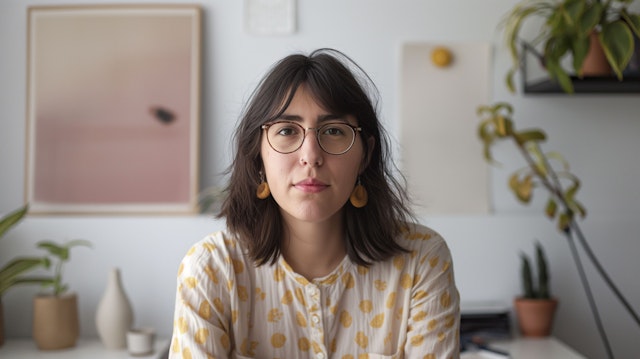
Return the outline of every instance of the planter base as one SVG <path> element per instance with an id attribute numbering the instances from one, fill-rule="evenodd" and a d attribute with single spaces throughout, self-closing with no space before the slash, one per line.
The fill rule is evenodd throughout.
<path id="1" fill-rule="evenodd" d="M 556 308 L 558 304 L 557 299 L 551 299 L 547 300 L 541 299 L 531 299 L 517 298 L 514 303 L 520 331 L 523 336 L 530 337 L 545 337 L 550 335 Z"/>
<path id="2" fill-rule="evenodd" d="M 75 294 L 71 294 L 58 297 L 52 296 L 37 296 L 34 298 L 33 329 L 33 337 L 39 350 L 53 350 L 74 347 L 79 335 L 79 326 L 77 304 L 77 298 Z"/>

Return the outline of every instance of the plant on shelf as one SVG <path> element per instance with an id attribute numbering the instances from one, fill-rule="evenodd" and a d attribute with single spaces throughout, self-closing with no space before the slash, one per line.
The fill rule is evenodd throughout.
<path id="1" fill-rule="evenodd" d="M 67 293 L 68 287 L 63 281 L 63 264 L 70 260 L 70 249 L 77 246 L 92 246 L 89 241 L 79 239 L 69 241 L 63 244 L 58 244 L 52 241 L 38 241 L 38 247 L 47 251 L 52 258 L 49 260 L 55 263 L 52 281 L 45 286 L 53 288 L 50 294 L 38 294 L 34 300 L 33 337 L 39 349 L 44 350 L 50 350 L 67 348 L 75 346 L 79 333 L 79 325 L 77 303 L 77 295 L 73 293 Z"/>
<path id="2" fill-rule="evenodd" d="M 52 241 L 42 241 L 38 242 L 37 246 L 48 251 L 49 255 L 55 258 L 56 263 L 54 267 L 54 274 L 53 279 L 50 283 L 46 283 L 45 287 L 48 286 L 52 287 L 53 292 L 51 293 L 55 296 L 60 296 L 67 292 L 68 286 L 62 281 L 63 267 L 65 262 L 69 261 L 71 248 L 78 246 L 82 246 L 91 247 L 91 243 L 89 241 L 80 239 L 72 240 L 60 245 Z"/>
<path id="3" fill-rule="evenodd" d="M 543 247 L 539 242 L 535 242 L 536 256 L 537 274 L 534 279 L 530 257 L 521 252 L 521 278 L 523 290 L 522 296 L 515 299 L 515 305 L 518 322 L 521 333 L 525 336 L 547 336 L 550 334 L 556 307 L 558 302 L 557 299 L 551 297 L 549 283 L 549 274 L 547 262 Z"/>
<path id="4" fill-rule="evenodd" d="M 537 280 L 537 285 L 535 284 L 532 269 L 531 261 L 525 253 L 521 253 L 521 277 L 523 289 L 523 293 L 522 297 L 528 299 L 550 299 L 549 278 L 547 261 L 542 245 L 537 241 L 535 246 L 536 252 L 536 262 L 538 270 L 536 278 Z"/>
<path id="5" fill-rule="evenodd" d="M 479 106 L 478 115 L 481 119 L 478 129 L 478 134 L 484 145 L 484 156 L 487 161 L 495 164 L 490 148 L 498 142 L 505 140 L 512 141 L 525 160 L 527 165 L 513 173 L 509 180 L 509 187 L 521 203 L 530 203 L 535 188 L 544 188 L 549 194 L 544 211 L 549 218 L 555 220 L 559 231 L 566 237 L 594 318 L 609 358 L 614 358 L 598 312 L 577 248 L 575 238 L 598 273 L 635 322 L 640 328 L 640 317 L 605 271 L 586 240 L 577 220 L 586 216 L 586 208 L 575 198 L 581 183 L 579 178 L 570 172 L 568 162 L 557 152 L 543 152 L 540 144 L 546 140 L 546 134 L 539 129 L 517 131 L 512 119 L 513 109 L 509 103 L 497 103 L 491 106 Z"/>
<path id="6" fill-rule="evenodd" d="M 4 342 L 4 323 L 2 301 L 2 297 L 6 291 L 15 286 L 23 284 L 35 284 L 44 285 L 52 282 L 51 277 L 33 276 L 26 276 L 27 273 L 38 268 L 48 268 L 50 264 L 50 260 L 46 257 L 16 257 L 0 268 L 0 347 Z M 28 210 L 28 204 L 8 214 L 0 219 L 0 239 L 25 216 Z"/>
<path id="7" fill-rule="evenodd" d="M 598 56 L 596 48 L 600 47 L 605 54 L 601 62 L 607 63 L 621 81 L 623 70 L 629 62 L 634 52 L 634 35 L 640 38 L 640 14 L 631 12 L 628 7 L 636 0 L 523 0 L 507 13 L 501 25 L 504 29 L 504 37 L 514 64 L 506 74 L 506 84 L 511 92 L 515 92 L 513 78 L 516 72 L 521 69 L 525 48 L 536 55 L 552 80 L 557 81 L 565 92 L 573 93 L 573 86 L 570 74 L 564 61 L 570 55 L 572 72 L 581 78 L 584 73 L 583 65 L 588 55 Z M 531 18 L 537 18 L 542 24 L 538 33 L 529 41 L 522 41 L 520 35 L 524 21 Z"/>

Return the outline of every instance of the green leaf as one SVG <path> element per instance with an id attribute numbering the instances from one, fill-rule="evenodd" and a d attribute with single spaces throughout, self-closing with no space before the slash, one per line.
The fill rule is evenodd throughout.
<path id="1" fill-rule="evenodd" d="M 587 37 L 593 30 L 599 22 L 602 16 L 603 8 L 602 4 L 599 2 L 593 2 L 592 4 L 588 5 L 581 17 L 579 23 L 577 24 L 579 33 L 582 37 Z"/>
<path id="2" fill-rule="evenodd" d="M 546 256 L 543 248 L 540 242 L 536 241 L 535 247 L 536 251 L 536 260 L 538 268 L 538 294 L 537 292 L 539 298 L 547 299 L 550 297 L 548 284 L 549 282 L 548 266 Z"/>
<path id="3" fill-rule="evenodd" d="M 28 208 L 28 205 L 26 205 L 16 210 L 3 217 L 0 221 L 0 238 L 13 226 L 19 222 L 24 216 L 27 212 Z"/>
<path id="4" fill-rule="evenodd" d="M 564 195 L 565 199 L 569 202 L 573 201 L 576 193 L 580 187 L 580 183 L 576 178 L 573 184 L 573 185 L 569 187 L 566 191 Z"/>
<path id="5" fill-rule="evenodd" d="M 579 213 L 582 218 L 586 217 L 587 213 L 586 209 L 581 203 L 577 201 L 573 201 L 573 205 L 574 209 L 577 213 Z"/>
<path id="6" fill-rule="evenodd" d="M 626 10 L 622 12 L 622 15 L 631 30 L 632 30 L 636 37 L 640 37 L 640 14 L 629 14 Z"/>
<path id="7" fill-rule="evenodd" d="M 47 250 L 50 254 L 59 258 L 65 262 L 69 257 L 69 249 L 63 246 L 61 246 L 56 243 L 52 241 L 41 241 L 36 245 L 40 248 Z"/>
<path id="8" fill-rule="evenodd" d="M 609 63 L 619 79 L 622 80 L 622 71 L 627 65 L 633 54 L 633 35 L 630 29 L 622 20 L 619 20 L 603 25 L 599 35 L 599 39 Z"/>
<path id="9" fill-rule="evenodd" d="M 548 72 L 553 79 L 557 81 L 563 90 L 564 91 L 569 94 L 573 94 L 574 90 L 572 82 L 570 76 L 566 72 L 559 64 L 549 62 L 547 65 Z"/>
<path id="10" fill-rule="evenodd" d="M 523 290 L 523 294 L 525 298 L 535 298 L 535 295 L 533 287 L 533 279 L 530 262 L 528 258 L 525 254 L 521 253 L 521 273 Z"/>
<path id="11" fill-rule="evenodd" d="M 52 279 L 48 277 L 22 277 L 18 278 L 14 278 L 13 280 L 5 281 L 0 281 L 0 298 L 2 297 L 3 293 L 12 287 L 17 285 L 36 284 L 45 285 L 49 285 L 52 283 Z"/>
<path id="12" fill-rule="evenodd" d="M 571 217 L 568 213 L 564 212 L 566 213 L 561 213 L 559 217 L 558 218 L 558 223 L 557 221 L 558 229 L 561 231 L 566 232 L 570 229 L 570 225 Z"/>
<path id="13" fill-rule="evenodd" d="M 23 258 L 15 258 L 0 269 L 0 283 L 11 279 L 23 273 L 41 266 L 48 268 L 50 264 L 49 259 L 45 257 L 41 258 Z"/>
<path id="14" fill-rule="evenodd" d="M 512 132 L 512 121 L 508 118 L 504 116 L 500 115 L 496 115 L 493 120 L 496 135 L 499 137 L 505 137 L 511 134 Z"/>
<path id="15" fill-rule="evenodd" d="M 572 44 L 573 67 L 574 71 L 579 77 L 583 77 L 582 70 L 582 66 L 586 57 L 588 53 L 590 42 L 588 36 L 578 36 Z"/>
<path id="16" fill-rule="evenodd" d="M 528 130 L 524 131 L 518 132 L 514 134 L 516 140 L 519 144 L 523 144 L 527 142 L 532 141 L 537 142 L 546 140 L 546 134 L 541 130 Z"/>
<path id="17" fill-rule="evenodd" d="M 78 246 L 83 246 L 91 248 L 92 247 L 92 243 L 90 241 L 82 239 L 75 239 L 70 241 L 69 241 L 64 244 L 64 247 L 69 248 L 70 248 Z"/>
<path id="18" fill-rule="evenodd" d="M 558 161 L 563 165 L 563 169 L 566 171 L 570 170 L 569 169 L 569 164 L 567 160 L 558 152 L 552 151 L 545 154 L 548 159 L 554 159 Z"/>
<path id="19" fill-rule="evenodd" d="M 557 205 L 556 201 L 552 198 L 549 198 L 549 199 L 545 207 L 545 214 L 551 219 L 555 218 L 557 211 Z"/>
<path id="20" fill-rule="evenodd" d="M 585 3 L 584 0 L 567 0 L 560 5 L 560 11 L 563 15 L 564 19 L 569 26 L 575 26 L 579 23 L 580 17 L 584 11 L 585 7 Z"/>
<path id="21" fill-rule="evenodd" d="M 530 153 L 533 158 L 534 164 L 533 169 L 542 177 L 546 177 L 550 170 L 547 167 L 547 162 L 537 143 L 533 142 L 526 142 L 526 150 Z"/>
<path id="22" fill-rule="evenodd" d="M 25 282 L 25 280 L 21 279 L 19 276 L 40 266 L 48 268 L 50 263 L 47 257 L 42 258 L 17 258 L 11 261 L 0 270 L 0 299 L 4 292 L 13 286 L 13 285 Z"/>
<path id="23" fill-rule="evenodd" d="M 510 177 L 509 181 L 509 185 L 519 201 L 525 203 L 529 203 L 531 198 L 533 187 L 533 176 L 530 174 L 526 174 L 521 181 L 518 171 Z"/>

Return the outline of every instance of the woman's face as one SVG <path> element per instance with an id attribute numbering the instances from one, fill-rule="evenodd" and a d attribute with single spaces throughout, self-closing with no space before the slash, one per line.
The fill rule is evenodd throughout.
<path id="1" fill-rule="evenodd" d="M 357 133 L 352 147 L 344 154 L 334 155 L 324 152 L 318 143 L 315 130 L 307 130 L 304 142 L 299 149 L 291 153 L 285 154 L 275 151 L 268 142 L 266 131 L 263 130 L 261 144 L 261 155 L 267 180 L 273 197 L 280 207 L 284 218 L 289 222 L 293 220 L 317 223 L 338 218 L 353 189 L 364 162 L 364 151 L 361 136 Z M 317 128 L 326 123 L 347 123 L 354 126 L 358 125 L 353 116 L 337 117 L 323 109 L 317 103 L 304 85 L 298 88 L 290 104 L 279 120 L 285 120 L 295 122 L 305 128 Z"/>

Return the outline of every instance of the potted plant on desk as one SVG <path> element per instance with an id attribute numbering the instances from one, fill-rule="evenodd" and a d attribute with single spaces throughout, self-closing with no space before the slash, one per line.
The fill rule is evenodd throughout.
<path id="1" fill-rule="evenodd" d="M 549 197 L 544 210 L 546 216 L 557 223 L 557 227 L 567 241 L 598 330 L 606 350 L 608 358 L 614 359 L 613 351 L 608 338 L 594 297 L 591 291 L 587 275 L 584 269 L 578 248 L 580 246 L 596 272 L 619 301 L 635 324 L 640 328 L 640 315 L 608 274 L 591 248 L 582 231 L 578 219 L 586 216 L 586 209 L 576 198 L 581 183 L 578 177 L 569 171 L 569 163 L 557 152 L 543 152 L 541 144 L 546 140 L 546 134 L 540 129 L 517 130 L 512 118 L 513 108 L 509 103 L 500 102 L 490 106 L 480 106 L 477 113 L 482 119 L 478 128 L 478 134 L 484 145 L 484 156 L 488 162 L 495 163 L 491 151 L 492 145 L 504 140 L 512 141 L 528 165 L 512 173 L 509 180 L 509 187 L 519 201 L 525 204 L 531 201 L 534 189 L 538 188 L 546 190 Z"/>
<path id="2" fill-rule="evenodd" d="M 535 246 L 536 252 L 537 275 L 534 280 L 531 261 L 527 255 L 523 253 L 521 255 L 521 276 L 523 291 L 522 296 L 516 298 L 514 303 L 519 327 L 523 336 L 534 337 L 542 337 L 549 336 L 551 332 L 554 317 L 558 302 L 556 298 L 551 297 L 549 286 L 549 275 L 546 257 L 542 245 L 537 241 Z"/>
<path id="3" fill-rule="evenodd" d="M 2 297 L 6 291 L 15 286 L 23 284 L 46 284 L 51 282 L 51 278 L 47 277 L 41 277 L 27 276 L 26 273 L 40 267 L 49 268 L 49 259 L 45 257 L 17 257 L 10 261 L 0 269 L 0 346 L 4 345 L 4 317 L 3 312 Z M 6 232 L 18 223 L 25 215 L 28 209 L 26 205 L 8 214 L 0 219 L 0 238 L 2 238 Z"/>
<path id="4" fill-rule="evenodd" d="M 70 248 L 81 245 L 90 247 L 90 242 L 83 240 L 73 240 L 60 245 L 50 241 L 42 241 L 38 243 L 38 247 L 47 250 L 51 256 L 57 258 L 53 279 L 50 284 L 53 290 L 51 294 L 39 294 L 34 299 L 33 330 L 33 337 L 38 348 L 42 350 L 50 350 L 67 348 L 75 346 L 79 333 L 79 325 L 77 305 L 77 295 L 73 293 L 67 293 L 68 287 L 62 280 L 63 263 L 70 259 Z"/>
<path id="5" fill-rule="evenodd" d="M 533 53 L 540 61 L 542 66 L 553 80 L 557 81 L 565 92 L 573 93 L 573 86 L 570 74 L 563 66 L 563 60 L 570 57 L 573 73 L 579 77 L 586 76 L 611 76 L 612 71 L 622 81 L 623 71 L 629 62 L 634 52 L 634 37 L 640 37 L 640 14 L 632 13 L 628 8 L 636 0 L 522 0 L 506 16 L 502 24 L 506 43 L 512 57 L 513 67 L 507 72 L 506 83 L 511 92 L 515 92 L 513 78 L 516 72 L 520 70 L 525 49 Z M 523 42 L 519 37 L 524 21 L 536 17 L 543 23 L 531 41 Z M 535 50 L 540 43 L 541 50 Z"/>

